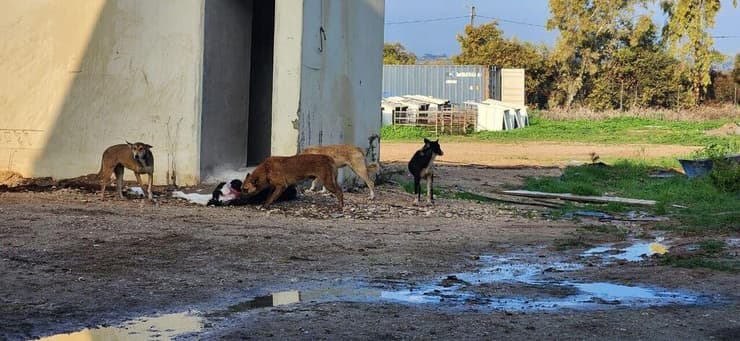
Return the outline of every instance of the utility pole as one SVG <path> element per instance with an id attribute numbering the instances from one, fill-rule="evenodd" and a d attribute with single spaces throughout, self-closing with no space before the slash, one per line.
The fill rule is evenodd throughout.
<path id="1" fill-rule="evenodd" d="M 474 26 L 475 10 L 475 6 L 471 6 L 470 21 L 470 25 L 471 27 Z"/>

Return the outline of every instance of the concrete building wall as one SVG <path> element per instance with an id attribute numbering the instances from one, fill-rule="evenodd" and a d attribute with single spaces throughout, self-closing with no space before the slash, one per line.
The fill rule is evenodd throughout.
<path id="1" fill-rule="evenodd" d="M 99 171 L 101 153 L 107 146 L 128 141 L 144 141 L 154 146 L 156 184 L 164 184 L 168 175 L 176 174 L 178 184 L 194 184 L 199 177 L 200 93 L 201 80 L 203 0 L 159 0 L 155 1 L 131 0 L 36 0 L 32 1 L 4 1 L 0 20 L 0 106 L 0 169 L 14 170 L 27 177 L 50 176 L 57 178 L 73 177 Z"/>
<path id="2" fill-rule="evenodd" d="M 298 150 L 298 140 L 301 87 L 301 56 L 303 33 L 303 17 L 302 10 L 304 0 L 277 0 L 275 4 L 275 21 L 274 44 L 272 100 L 271 139 L 271 155 L 294 155 Z"/>
<path id="3" fill-rule="evenodd" d="M 0 16 L 0 80 L 0 170 L 15 170 L 25 176 L 65 178 L 98 172 L 102 151 L 112 144 L 140 141 L 154 145 L 156 184 L 174 183 L 186 185 L 198 183 L 213 167 L 236 167 L 248 162 L 257 163 L 269 155 L 291 155 L 308 145 L 350 143 L 370 149 L 370 159 L 378 159 L 384 4 L 384 0 L 285 0 L 273 1 L 241 0 L 36 0 L 6 2 Z"/>
<path id="4" fill-rule="evenodd" d="M 304 0 L 304 10 L 301 79 L 300 126 L 299 147 L 340 143 L 350 143 L 370 150 L 371 159 L 378 159 L 378 136 L 381 123 L 380 106 L 382 78 L 382 58 L 384 11 L 384 0 L 343 1 L 337 0 Z"/>

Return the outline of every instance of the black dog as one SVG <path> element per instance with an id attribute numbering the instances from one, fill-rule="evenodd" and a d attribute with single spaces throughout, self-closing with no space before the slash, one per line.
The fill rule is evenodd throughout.
<path id="1" fill-rule="evenodd" d="M 436 141 L 431 141 L 425 138 L 424 141 L 424 145 L 420 150 L 416 151 L 412 158 L 408 164 L 408 168 L 414 178 L 414 193 L 419 195 L 418 196 L 414 203 L 419 203 L 421 196 L 421 187 L 420 183 L 422 177 L 427 181 L 427 201 L 432 204 L 433 200 L 433 162 L 436 156 L 442 156 L 443 154 L 437 139 Z"/>
<path id="2" fill-rule="evenodd" d="M 268 196 L 271 192 L 270 187 L 252 196 L 247 196 L 241 191 L 242 187 L 242 180 L 235 179 L 228 182 L 223 182 L 219 183 L 212 193 L 212 197 L 207 204 L 209 206 L 230 206 L 253 205 L 258 205 L 264 203 Z M 296 199 L 297 193 L 295 186 L 289 186 L 276 201 L 286 201 Z"/>

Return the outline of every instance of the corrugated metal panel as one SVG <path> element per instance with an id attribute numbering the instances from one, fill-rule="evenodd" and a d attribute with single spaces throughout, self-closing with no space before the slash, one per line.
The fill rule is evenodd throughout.
<path id="1" fill-rule="evenodd" d="M 421 95 L 447 99 L 453 104 L 461 106 L 467 101 L 479 102 L 485 99 L 493 97 L 492 80 L 497 79 L 496 73 L 498 69 L 492 67 L 476 65 L 383 65 L 383 97 L 411 95 Z"/>

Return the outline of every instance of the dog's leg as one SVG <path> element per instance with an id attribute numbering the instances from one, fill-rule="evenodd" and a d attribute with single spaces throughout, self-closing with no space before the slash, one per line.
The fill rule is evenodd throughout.
<path id="1" fill-rule="evenodd" d="M 414 203 L 417 204 L 419 203 L 421 194 L 421 187 L 420 183 L 421 179 L 420 176 L 418 176 L 414 175 L 414 194 L 417 194 L 417 198 L 416 198 Z"/>
<path id="2" fill-rule="evenodd" d="M 316 188 L 320 183 L 320 179 L 316 178 L 314 178 L 312 182 L 311 186 L 308 191 L 310 192 L 314 192 Z M 317 192 L 320 193 L 324 193 L 327 191 L 325 186 L 322 183 L 321 185 L 321 190 Z"/>
<path id="3" fill-rule="evenodd" d="M 314 178 L 309 189 L 310 192 L 314 192 L 318 184 L 318 181 L 320 181 L 316 178 Z"/>
<path id="4" fill-rule="evenodd" d="M 123 179 L 124 167 L 120 164 L 115 166 L 114 170 L 116 178 L 116 182 L 117 186 L 116 190 L 118 193 L 120 198 L 124 200 L 123 189 Z"/>
<path id="5" fill-rule="evenodd" d="M 426 181 L 427 185 L 427 202 L 429 203 L 433 203 L 433 180 L 434 176 L 432 173 L 428 173 Z"/>
<path id="6" fill-rule="evenodd" d="M 324 187 L 334 194 L 335 197 L 337 197 L 338 207 L 340 211 L 344 208 L 344 194 L 342 193 L 342 189 L 337 182 L 336 178 L 331 179 L 324 179 L 322 182 L 324 183 Z"/>
<path id="7" fill-rule="evenodd" d="M 153 180 L 153 173 L 147 173 L 148 177 L 148 188 L 147 192 L 148 194 L 148 198 L 150 201 L 153 200 L 152 188 Z"/>
<path id="8" fill-rule="evenodd" d="M 356 168 L 361 168 L 357 170 L 353 167 L 351 167 L 354 172 L 364 181 L 369 189 L 370 193 L 369 199 L 371 200 L 375 198 L 374 189 L 374 184 L 370 179 L 368 174 L 367 169 L 364 164 Z"/>
<path id="9" fill-rule="evenodd" d="M 103 167 L 101 167 L 101 173 L 100 171 L 99 176 L 101 183 L 101 199 L 105 199 L 105 190 L 108 183 L 110 183 L 111 179 L 112 172 L 112 168 L 107 166 L 108 165 L 103 165 Z"/>
<path id="10" fill-rule="evenodd" d="M 279 198 L 282 193 L 284 192 L 286 188 L 280 185 L 276 185 L 273 190 L 273 191 L 265 202 L 263 206 L 266 210 L 277 198 Z"/>
<path id="11" fill-rule="evenodd" d="M 343 193 L 341 187 L 337 184 L 336 179 L 336 173 L 333 178 L 324 179 L 321 181 L 325 184 L 324 185 L 330 192 L 334 194 L 338 201 L 338 209 L 341 211 L 343 208 Z"/>

